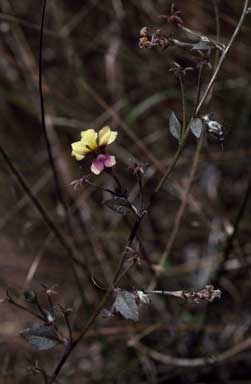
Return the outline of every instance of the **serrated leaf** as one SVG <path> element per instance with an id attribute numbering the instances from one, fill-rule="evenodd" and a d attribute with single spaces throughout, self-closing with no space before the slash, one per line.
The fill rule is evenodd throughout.
<path id="1" fill-rule="evenodd" d="M 131 210 L 131 208 L 130 204 L 127 199 L 128 198 L 114 196 L 113 198 L 105 201 L 104 204 L 105 205 L 112 210 L 117 213 L 124 215 L 128 214 Z"/>
<path id="2" fill-rule="evenodd" d="M 59 341 L 56 333 L 53 327 L 49 325 L 42 324 L 35 324 L 30 328 L 25 329 L 19 333 L 33 348 L 34 348 L 38 350 L 48 350 L 52 348 L 57 345 Z"/>
<path id="3" fill-rule="evenodd" d="M 198 138 L 200 137 L 202 131 L 203 125 L 202 120 L 199 118 L 195 118 L 191 120 L 190 126 L 189 124 L 190 129 L 194 135 L 195 136 Z"/>
<path id="4" fill-rule="evenodd" d="M 172 135 L 173 136 L 178 140 L 180 140 L 181 136 L 181 125 L 174 112 L 171 112 L 169 119 L 169 130 Z"/>
<path id="5" fill-rule="evenodd" d="M 130 320 L 137 321 L 139 320 L 139 312 L 135 294 L 125 290 L 118 290 L 116 296 L 115 300 L 112 306 L 111 312 L 119 313 L 121 315 L 125 318 Z"/>

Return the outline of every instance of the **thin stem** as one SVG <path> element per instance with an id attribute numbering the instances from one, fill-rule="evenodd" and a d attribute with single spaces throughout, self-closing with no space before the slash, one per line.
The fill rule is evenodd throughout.
<path id="1" fill-rule="evenodd" d="M 103 308 L 113 291 L 116 286 L 116 282 L 123 268 L 124 263 L 127 256 L 126 252 L 123 252 L 112 282 L 110 286 L 99 303 L 89 319 L 87 323 L 79 335 L 68 347 L 65 351 L 56 368 L 55 369 L 53 374 L 49 381 L 49 384 L 53 383 L 59 374 L 65 363 L 72 352 L 86 334 L 93 324 Z M 137 219 L 133 228 L 129 236 L 125 249 L 128 247 L 131 247 L 133 241 L 136 236 L 139 226 L 143 217 Z"/>
<path id="2" fill-rule="evenodd" d="M 141 352 L 142 354 L 150 356 L 154 360 L 169 367 L 173 366 L 181 368 L 190 368 L 211 366 L 216 365 L 230 359 L 234 357 L 238 354 L 246 350 L 251 348 L 251 337 L 250 337 L 243 340 L 237 344 L 226 350 L 220 353 L 215 353 L 207 357 L 189 358 L 174 357 L 169 355 L 164 354 L 155 350 L 151 349 L 136 341 L 133 346 Z"/>
<path id="3" fill-rule="evenodd" d="M 40 320 L 44 322 L 47 319 L 44 316 L 40 315 L 32 310 L 16 302 L 10 295 L 9 291 L 7 290 L 6 296 L 7 296 L 8 303 L 9 303 L 22 310 L 32 315 Z"/>
<path id="4" fill-rule="evenodd" d="M 195 111 L 194 116 L 198 115 L 205 102 L 210 91 L 213 85 L 220 70 L 228 52 L 232 45 L 241 27 L 247 12 L 249 0 L 245 0 L 243 10 L 239 21 L 237 26 L 224 51 L 222 54 L 217 66 L 205 91 Z M 174 168 L 181 154 L 185 144 L 187 138 L 189 133 L 189 129 L 186 129 L 182 140 L 179 147 L 176 152 L 174 157 L 172 161 L 156 187 L 150 199 L 149 207 L 151 205 L 156 195 L 162 187 L 170 175 Z"/>
<path id="5" fill-rule="evenodd" d="M 218 285 L 223 269 L 224 265 L 227 260 L 230 253 L 232 251 L 233 243 L 238 233 L 240 223 L 247 208 L 247 205 L 250 198 L 251 192 L 251 179 L 250 177 L 245 194 L 239 208 L 234 224 L 234 228 L 232 233 L 227 239 L 223 252 L 222 258 L 220 263 L 218 266 L 213 279 L 213 284 Z M 204 333 L 206 325 L 209 320 L 210 313 L 208 304 L 203 314 L 198 332 L 193 341 L 190 347 L 192 353 L 198 348 L 201 343 Z"/>
<path id="6" fill-rule="evenodd" d="M 178 234 L 181 223 L 182 218 L 185 210 L 189 194 L 195 174 L 199 160 L 199 158 L 203 143 L 203 132 L 202 132 L 195 152 L 191 170 L 187 184 L 181 204 L 175 219 L 172 231 L 167 243 L 166 247 L 161 257 L 159 264 L 162 268 L 165 264 L 168 258 L 173 245 L 176 239 L 177 234 Z M 152 289 L 156 284 L 156 280 L 153 280 L 151 284 L 150 285 Z M 156 273 L 157 277 L 160 273 Z"/>
<path id="7" fill-rule="evenodd" d="M 238 233 L 240 224 L 244 214 L 245 214 L 250 197 L 251 193 L 251 178 L 250 178 L 247 185 L 246 191 L 243 198 L 238 211 L 233 227 L 233 231 L 231 235 L 227 238 L 225 246 L 223 252 L 223 256 L 221 260 L 220 265 L 218 266 L 216 274 L 214 278 L 214 282 L 218 282 L 224 266 L 229 256 L 229 255 L 233 248 L 233 244 L 236 237 Z"/>
<path id="8" fill-rule="evenodd" d="M 186 125 L 186 107 L 185 98 L 184 83 L 184 79 L 182 74 L 180 72 L 178 76 L 180 87 L 181 95 L 182 113 L 182 127 L 181 138 L 182 138 L 185 131 Z"/>
<path id="9" fill-rule="evenodd" d="M 53 157 L 51 145 L 47 131 L 46 124 L 45 113 L 45 109 L 43 91 L 43 41 L 44 29 L 45 19 L 47 0 L 44 1 L 42 12 L 40 31 L 39 54 L 39 93 L 40 99 L 41 117 L 41 121 L 42 129 L 44 136 L 48 155 L 50 164 L 53 174 L 54 181 L 56 194 L 57 194 L 58 200 L 64 208 L 65 205 L 59 181 L 58 174 L 56 169 L 55 162 Z"/>
<path id="10" fill-rule="evenodd" d="M 118 188 L 121 193 L 122 191 L 122 186 L 118 178 L 111 169 L 110 175 L 112 176 L 114 180 L 117 185 Z"/>
<path id="11" fill-rule="evenodd" d="M 198 79 L 197 84 L 197 89 L 195 102 L 193 111 L 192 116 L 192 118 L 195 118 L 196 116 L 196 110 L 199 103 L 201 93 L 202 81 L 203 64 L 202 63 L 199 67 Z"/>
<path id="12" fill-rule="evenodd" d="M 68 331 L 70 343 L 74 342 L 73 341 L 73 338 L 71 326 L 69 319 L 69 316 L 67 312 L 64 312 L 64 317 L 65 321 Z"/>
<path id="13" fill-rule="evenodd" d="M 11 172 L 15 177 L 18 182 L 31 201 L 50 229 L 52 231 L 59 242 L 65 250 L 70 259 L 83 268 L 86 269 L 85 265 L 76 257 L 75 253 L 53 221 L 45 209 L 30 188 L 20 172 L 16 168 L 6 152 L 0 144 L 0 152 L 3 158 Z"/>
<path id="14" fill-rule="evenodd" d="M 144 206 L 144 190 L 142 181 L 142 177 L 140 176 L 137 177 L 139 189 L 140 199 L 140 210 L 141 212 Z"/>
<path id="15" fill-rule="evenodd" d="M 42 130 L 44 135 L 49 161 L 53 174 L 54 183 L 55 187 L 55 191 L 59 202 L 63 208 L 65 215 L 67 228 L 73 240 L 74 240 L 74 232 L 72 226 L 69 209 L 63 195 L 60 184 L 55 162 L 53 157 L 51 145 L 47 130 L 46 124 L 45 113 L 45 107 L 43 91 L 43 41 L 45 20 L 47 0 L 44 0 L 42 12 L 40 31 L 39 54 L 39 92 L 40 100 L 41 116 L 41 120 Z M 84 304 L 84 299 L 81 284 L 78 275 L 76 267 L 73 263 L 71 266 L 72 272 L 74 278 L 82 300 Z"/>
<path id="16" fill-rule="evenodd" d="M 161 179 L 154 190 L 150 198 L 148 208 L 151 206 L 157 194 L 164 184 L 172 172 L 182 152 L 185 145 L 186 140 L 190 131 L 189 126 L 188 126 L 185 131 L 183 137 L 179 146 L 174 156 L 165 173 L 162 177 Z"/>
<path id="17" fill-rule="evenodd" d="M 240 30 L 246 15 L 248 7 L 249 1 L 250 0 L 245 0 L 243 10 L 240 18 L 236 28 L 224 51 L 221 56 L 217 66 L 206 89 L 200 101 L 196 110 L 196 115 L 198 115 L 207 98 L 210 91 L 212 87 L 221 68 L 227 54 L 232 45 Z"/>

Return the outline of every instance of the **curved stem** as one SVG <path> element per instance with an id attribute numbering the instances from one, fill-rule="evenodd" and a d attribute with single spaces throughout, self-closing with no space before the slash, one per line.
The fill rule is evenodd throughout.
<path id="1" fill-rule="evenodd" d="M 80 266 L 86 271 L 86 265 L 80 261 L 76 255 L 75 251 L 65 238 L 52 219 L 47 211 L 40 202 L 36 196 L 32 191 L 28 185 L 26 181 L 22 175 L 15 166 L 11 160 L 9 156 L 0 144 L 0 153 L 11 172 L 14 176 L 28 197 L 43 219 L 55 236 L 59 242 L 65 250 L 70 259 Z"/>
<path id="2" fill-rule="evenodd" d="M 165 365 L 185 368 L 210 366 L 219 364 L 234 357 L 238 354 L 246 350 L 251 348 L 251 337 L 250 337 L 243 340 L 237 344 L 226 350 L 220 353 L 216 353 L 210 356 L 194 358 L 188 358 L 174 357 L 157 351 L 153 349 L 147 347 L 140 343 L 136 339 L 136 343 L 132 346 L 137 349 L 142 353 L 147 355 L 154 360 L 159 362 Z"/>
<path id="3" fill-rule="evenodd" d="M 43 134 L 45 139 L 46 145 L 49 161 L 53 174 L 54 181 L 56 194 L 57 194 L 58 200 L 63 206 L 65 206 L 59 181 L 58 174 L 56 169 L 55 162 L 53 157 L 51 145 L 48 134 L 46 126 L 45 115 L 45 109 L 43 91 L 43 41 L 44 29 L 46 10 L 47 0 L 44 1 L 42 12 L 40 32 L 39 53 L 39 95 L 40 99 L 41 117 L 41 122 Z"/>
<path id="4" fill-rule="evenodd" d="M 212 87 L 221 68 L 226 56 L 234 41 L 241 28 L 243 22 L 245 18 L 247 12 L 249 1 L 250 0 L 245 0 L 243 10 L 240 19 L 236 28 L 232 36 L 222 54 L 219 61 L 217 66 L 205 91 L 199 103 L 195 114 L 198 115 L 207 98 L 210 91 Z"/>
<path id="5" fill-rule="evenodd" d="M 79 334 L 77 338 L 71 343 L 65 351 L 56 368 L 55 369 L 53 374 L 49 381 L 49 384 L 54 383 L 60 372 L 65 363 L 72 352 L 86 334 L 93 324 L 103 308 L 113 291 L 115 287 L 123 267 L 127 254 L 126 252 L 123 252 L 112 282 L 110 286 L 107 290 L 102 299 L 97 306 L 91 316 L 82 330 Z M 135 238 L 143 216 L 137 219 L 132 229 L 127 242 L 125 249 L 128 247 L 131 247 L 134 239 Z"/>
<path id="6" fill-rule="evenodd" d="M 195 111 L 194 116 L 198 115 L 205 102 L 212 87 L 220 70 L 228 52 L 232 45 L 236 37 L 239 32 L 247 12 L 249 0 L 245 0 L 242 13 L 240 19 L 236 28 L 220 59 L 216 68 L 206 89 Z M 153 200 L 154 200 L 155 196 L 162 187 L 170 175 L 176 164 L 181 154 L 185 144 L 187 138 L 189 133 L 189 129 L 186 129 L 183 138 L 177 151 L 171 163 L 157 185 L 150 199 L 149 205 L 151 205 Z"/>
<path id="7" fill-rule="evenodd" d="M 180 227 L 183 214 L 185 210 L 189 194 L 194 177 L 196 171 L 203 142 L 203 132 L 202 132 L 195 152 L 193 161 L 190 174 L 181 204 L 175 219 L 172 231 L 170 235 L 165 249 L 162 255 L 159 263 L 160 267 L 164 267 L 165 264 L 174 243 Z M 154 278 L 150 285 L 150 289 L 154 289 L 156 285 L 156 278 Z M 156 277 L 160 274 L 156 272 Z"/>

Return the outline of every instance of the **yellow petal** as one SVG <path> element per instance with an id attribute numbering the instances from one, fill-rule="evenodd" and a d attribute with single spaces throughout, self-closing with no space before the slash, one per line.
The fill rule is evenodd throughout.
<path id="1" fill-rule="evenodd" d="M 93 151 L 98 147 L 97 140 L 97 131 L 96 133 L 94 129 L 89 129 L 85 131 L 82 131 L 81 134 L 81 142 L 83 145 L 86 151 L 86 153 Z"/>
<path id="2" fill-rule="evenodd" d="M 86 156 L 82 155 L 81 155 L 74 151 L 72 151 L 72 157 L 73 155 L 76 159 L 76 160 L 80 161 L 81 160 Z"/>
<path id="3" fill-rule="evenodd" d="M 86 149 L 82 142 L 83 141 L 79 141 L 71 144 L 72 150 L 72 156 L 73 156 L 78 160 L 82 160 L 85 156 L 87 152 L 86 153 Z"/>
<path id="4" fill-rule="evenodd" d="M 118 132 L 116 131 L 111 131 L 110 137 L 108 143 L 109 144 L 110 144 L 115 141 L 116 137 L 117 139 Z"/>
<path id="5" fill-rule="evenodd" d="M 115 140 L 117 136 L 117 132 L 115 131 L 111 131 L 110 127 L 108 126 L 104 126 L 99 132 L 99 146 L 104 146 L 110 144 Z"/>

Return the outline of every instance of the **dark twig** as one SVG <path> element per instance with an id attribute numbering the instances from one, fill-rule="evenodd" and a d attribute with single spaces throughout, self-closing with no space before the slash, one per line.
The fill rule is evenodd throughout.
<path id="1" fill-rule="evenodd" d="M 178 76 L 180 87 L 181 95 L 182 113 L 182 130 L 181 137 L 182 137 L 185 131 L 187 123 L 186 122 L 186 106 L 185 97 L 184 82 L 184 78 L 182 73 L 179 73 Z"/>
<path id="2" fill-rule="evenodd" d="M 234 357 L 238 354 L 246 350 L 251 348 L 251 338 L 249 337 L 223 352 L 219 353 L 215 353 L 210 356 L 194 358 L 187 358 L 175 357 L 161 353 L 155 350 L 149 348 L 145 346 L 141 343 L 139 343 L 137 339 L 132 341 L 129 345 L 139 350 L 141 353 L 149 355 L 154 360 L 166 365 L 171 366 L 187 368 L 203 367 L 215 365 L 222 363 Z"/>
<path id="3" fill-rule="evenodd" d="M 41 117 L 41 121 L 42 129 L 44 136 L 48 155 L 50 164 L 53 174 L 54 181 L 56 193 L 59 201 L 65 208 L 65 204 L 60 185 L 58 174 L 53 156 L 52 151 L 51 145 L 47 131 L 46 125 L 45 114 L 44 98 L 43 93 L 43 43 L 44 29 L 45 19 L 47 0 L 44 1 L 42 12 L 40 32 L 39 55 L 39 93 L 40 99 Z"/>
<path id="4" fill-rule="evenodd" d="M 221 68 L 227 54 L 232 45 L 240 30 L 244 20 L 247 13 L 248 5 L 249 4 L 249 0 L 245 0 L 241 16 L 234 32 L 222 54 L 220 58 L 217 66 L 204 93 L 196 110 L 196 116 L 198 115 L 207 98 L 210 91 L 212 87 Z"/>
<path id="5" fill-rule="evenodd" d="M 243 8 L 242 13 L 237 26 L 234 32 L 222 54 L 217 66 L 204 93 L 198 105 L 194 114 L 194 117 L 198 116 L 198 115 L 206 100 L 211 89 L 215 82 L 217 76 L 220 70 L 228 52 L 241 28 L 247 12 L 249 0 L 245 0 Z M 162 187 L 169 177 L 175 166 L 182 152 L 186 142 L 189 132 L 187 128 L 182 139 L 180 145 L 175 154 L 168 168 L 157 185 L 151 197 L 149 206 L 151 205 L 155 197 L 158 192 Z"/>
<path id="6" fill-rule="evenodd" d="M 203 140 L 203 132 L 202 132 L 199 140 L 197 146 L 194 156 L 190 174 L 188 180 L 187 185 L 185 189 L 183 198 L 179 209 L 175 218 L 174 224 L 165 249 L 161 257 L 159 265 L 162 267 L 164 266 L 174 243 L 180 227 L 183 214 L 185 210 L 189 194 L 195 174 L 199 160 L 200 153 L 202 148 Z M 156 284 L 156 280 L 153 280 L 151 284 L 150 285 L 152 289 L 155 284 Z M 156 272 L 157 276 L 160 274 Z"/>
<path id="7" fill-rule="evenodd" d="M 107 290 L 102 299 L 99 303 L 89 319 L 87 323 L 83 329 L 79 334 L 79 335 L 68 347 L 65 351 L 58 364 L 54 371 L 49 383 L 50 384 L 54 383 L 65 363 L 75 348 L 86 334 L 93 324 L 103 308 L 113 291 L 116 286 L 116 283 L 121 273 L 125 261 L 127 256 L 127 252 L 123 252 L 112 282 L 110 286 Z M 140 225 L 142 218 L 143 220 L 143 214 L 142 217 L 137 219 L 132 229 L 125 247 L 125 250 L 132 245 L 135 238 Z"/>
<path id="8" fill-rule="evenodd" d="M 42 129 L 44 136 L 50 165 L 52 170 L 56 194 L 59 202 L 63 208 L 65 214 L 66 224 L 67 227 L 72 239 L 74 240 L 74 232 L 72 226 L 69 209 L 62 192 L 58 175 L 55 162 L 53 157 L 51 145 L 46 126 L 45 111 L 44 99 L 43 90 L 43 43 L 45 20 L 47 0 L 44 0 L 42 12 L 40 32 L 39 55 L 39 90 L 41 113 L 41 121 Z M 74 278 L 82 300 L 84 303 L 84 298 L 81 285 L 76 267 L 73 263 L 71 267 Z"/>
<path id="9" fill-rule="evenodd" d="M 246 191 L 240 206 L 236 217 L 232 234 L 227 238 L 223 252 L 222 258 L 220 263 L 218 266 L 213 279 L 213 284 L 218 285 L 219 281 L 224 269 L 224 266 L 228 258 L 230 253 L 232 250 L 234 241 L 238 233 L 240 223 L 242 218 L 246 211 L 248 202 L 251 194 L 251 179 L 250 177 L 247 187 Z M 209 310 L 209 306 L 206 306 L 203 316 L 201 321 L 200 328 L 196 336 L 193 340 L 193 344 L 191 346 L 191 350 L 195 351 L 200 344 L 203 337 L 205 328 L 208 321 L 210 317 Z"/>
<path id="10" fill-rule="evenodd" d="M 0 152 L 3 158 L 11 172 L 15 177 L 18 182 L 31 201 L 50 229 L 52 231 L 59 242 L 65 250 L 70 259 L 74 261 L 77 264 L 81 266 L 85 269 L 85 265 L 77 258 L 73 251 L 71 247 L 65 239 L 62 233 L 57 227 L 47 212 L 38 199 L 34 194 L 30 188 L 20 172 L 16 168 L 6 152 L 0 144 Z"/>
<path id="11" fill-rule="evenodd" d="M 228 237 L 223 251 L 223 256 L 221 260 L 220 264 L 218 267 L 218 271 L 214 277 L 214 281 L 218 282 L 221 274 L 222 274 L 224 267 L 225 264 L 233 248 L 233 244 L 235 239 L 236 239 L 239 229 L 240 223 L 246 211 L 248 202 L 250 198 L 251 192 L 251 178 L 250 178 L 247 186 L 246 191 L 240 206 L 233 226 L 233 230 L 232 234 Z"/>
<path id="12" fill-rule="evenodd" d="M 32 315 L 40 320 L 44 322 L 46 320 L 46 316 L 45 318 L 44 314 L 41 315 L 36 312 L 35 312 L 31 309 L 22 305 L 15 301 L 11 295 L 10 294 L 8 290 L 7 289 L 6 295 L 8 303 L 9 303 L 22 310 Z"/>

